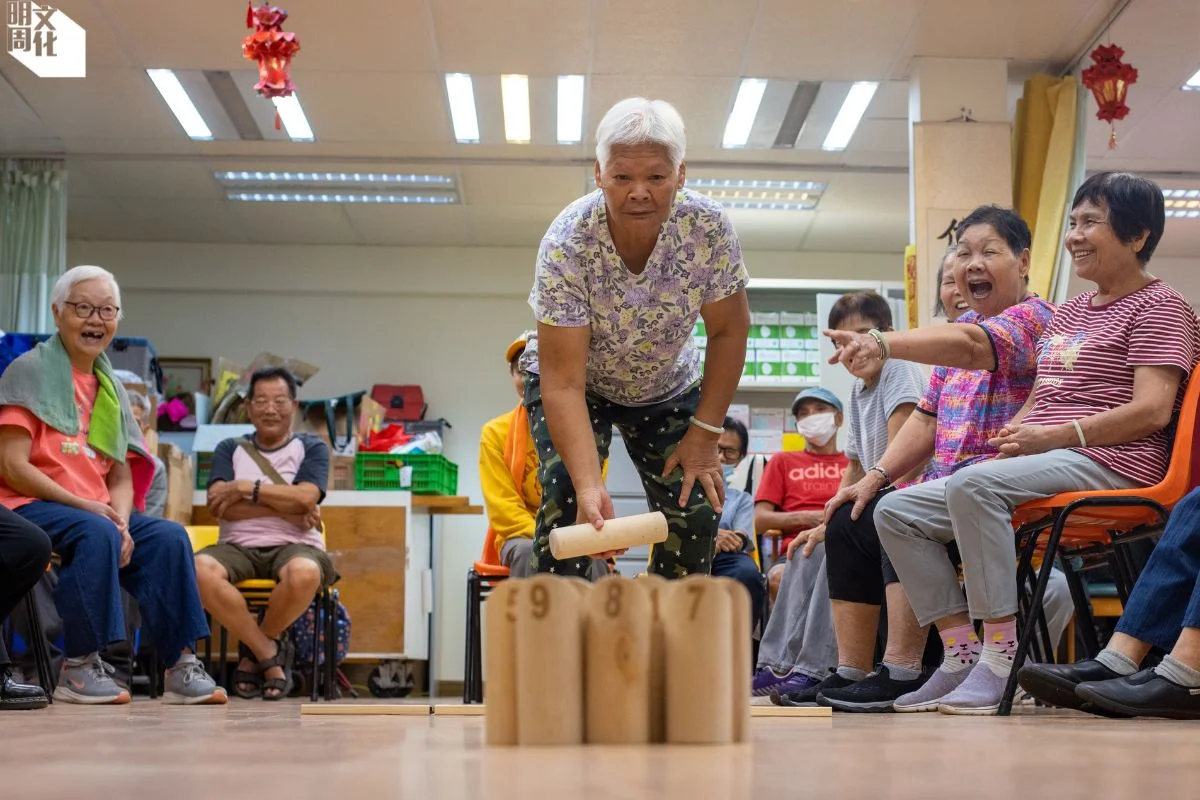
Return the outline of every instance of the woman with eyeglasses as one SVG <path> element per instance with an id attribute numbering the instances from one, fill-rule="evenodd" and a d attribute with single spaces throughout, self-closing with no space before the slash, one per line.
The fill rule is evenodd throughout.
<path id="1" fill-rule="evenodd" d="M 997 457 L 957 469 L 949 477 L 891 494 L 879 501 L 874 517 L 880 538 L 921 625 L 935 623 L 946 645 L 947 661 L 919 691 L 898 699 L 895 707 L 967 715 L 996 715 L 1015 659 L 1017 592 L 1012 516 L 1017 505 L 1063 492 L 1126 489 L 1157 484 L 1167 471 L 1171 438 L 1169 427 L 1180 407 L 1184 386 L 1197 357 L 1200 340 L 1195 313 L 1179 293 L 1146 271 L 1165 226 L 1163 193 L 1154 182 L 1128 173 L 1100 173 L 1084 181 L 1073 199 L 1066 242 L 1077 274 L 1097 287 L 1060 305 L 1028 359 L 1034 360 L 1036 380 L 1025 404 L 987 443 Z M 992 332 L 977 324 L 959 324 L 924 330 L 838 339 L 841 359 L 866 354 L 976 370 L 1000 370 L 1000 348 Z M 998 266 L 1007 260 L 1003 240 L 983 229 L 960 235 L 956 281 L 973 308 L 985 302 L 1005 284 Z M 957 544 L 962 561 L 966 595 L 965 603 L 952 565 L 942 555 L 951 540 Z M 1114 676 L 1135 666 L 1111 657 L 1100 664 Z M 974 641 L 973 620 L 983 620 L 983 643 Z"/>
<path id="2" fill-rule="evenodd" d="M 191 546 L 186 532 L 179 524 L 141 514 L 154 469 L 125 391 L 105 352 L 116 333 L 121 313 L 119 288 L 112 274 L 97 266 L 79 266 L 60 276 L 52 291 L 52 310 L 58 333 L 14 361 L 0 377 L 0 504 L 44 530 L 62 562 L 54 601 L 64 624 L 66 659 L 54 693 L 55 700 L 85 704 L 128 703 L 131 693 L 112 679 L 112 667 L 100 658 L 100 649 L 126 637 L 120 589 L 133 593 L 160 658 L 168 665 L 163 702 L 183 704 L 226 702 L 225 692 L 212 681 L 191 651 L 196 640 L 209 634 L 196 583 Z"/>

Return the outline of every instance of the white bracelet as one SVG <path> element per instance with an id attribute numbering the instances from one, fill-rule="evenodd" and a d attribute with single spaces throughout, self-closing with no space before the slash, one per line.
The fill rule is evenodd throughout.
<path id="1" fill-rule="evenodd" d="M 1073 426 L 1078 437 L 1081 447 L 1086 448 L 1088 445 L 1080 424 L 1077 420 L 1072 420 L 1071 423 Z"/>
<path id="2" fill-rule="evenodd" d="M 717 434 L 718 436 L 725 433 L 724 427 L 713 426 L 698 419 L 694 416 L 689 417 L 689 423 L 694 426 L 711 433 Z"/>

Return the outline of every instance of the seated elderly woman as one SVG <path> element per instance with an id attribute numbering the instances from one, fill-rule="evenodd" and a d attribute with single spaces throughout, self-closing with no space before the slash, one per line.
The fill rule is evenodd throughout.
<path id="1" fill-rule="evenodd" d="M 226 693 L 215 685 L 189 648 L 209 633 L 197 588 L 190 542 L 182 526 L 138 513 L 153 472 L 124 387 L 116 381 L 105 351 L 116 332 L 120 313 L 120 291 L 111 273 L 96 266 L 80 266 L 66 272 L 54 285 L 51 304 L 58 333 L 14 361 L 0 378 L 0 503 L 45 531 L 63 562 L 54 601 L 64 623 L 66 660 L 53 697 L 62 701 L 89 704 L 130 702 L 129 692 L 117 686 L 98 651 L 126 636 L 120 590 L 124 586 L 138 601 L 146 628 L 167 668 L 163 702 L 181 704 L 224 703 Z"/>
<path id="2" fill-rule="evenodd" d="M 1162 235 L 1165 220 L 1162 190 L 1151 181 L 1126 173 L 1101 173 L 1087 179 L 1074 196 L 1066 242 L 1078 275 L 1098 286 L 1060 306 L 1037 349 L 1036 387 L 1023 408 L 988 444 L 1004 456 L 962 468 L 946 478 L 886 496 L 874 511 L 877 530 L 921 625 L 935 622 L 951 657 L 966 669 L 940 669 L 917 693 L 922 707 L 954 714 L 997 714 L 1015 654 L 1017 598 L 1012 513 L 1022 503 L 1068 491 L 1125 489 L 1157 483 L 1166 472 L 1170 442 L 1168 428 L 1181 402 L 1183 385 L 1197 358 L 1197 316 L 1181 296 L 1145 269 Z M 840 340 L 842 358 L 863 352 L 972 369 L 997 367 L 998 346 L 981 326 L 959 324 L 897 334 L 873 334 Z M 956 277 L 971 302 L 986 298 L 1002 286 L 995 265 L 1007 257 L 1001 236 L 963 236 Z M 943 555 L 948 542 L 956 541 L 963 563 L 966 603 L 959 589 L 956 572 Z M 982 652 L 970 620 L 984 620 Z"/>
<path id="3" fill-rule="evenodd" d="M 871 462 L 870 471 L 893 476 L 913 462 L 925 471 L 914 484 L 943 478 L 962 466 L 996 455 L 987 443 L 1023 405 L 1033 384 L 1035 365 L 1032 358 L 1012 355 L 1031 352 L 1039 332 L 1046 330 L 1053 313 L 1051 305 L 1028 295 L 1025 281 L 1010 279 L 1023 273 L 1029 240 L 1029 229 L 1014 212 L 985 207 L 967 216 L 957 231 L 961 237 L 980 225 L 1003 233 L 1011 252 L 1007 264 L 996 263 L 993 269 L 1010 277 L 1000 282 L 1003 287 L 972 308 L 958 290 L 955 278 L 958 247 L 948 249 L 938 274 L 939 294 L 938 308 L 953 321 L 982 326 L 998 344 L 998 361 L 1005 366 L 1004 371 L 937 369 L 923 397 L 886 450 Z M 873 496 L 862 509 L 843 501 L 867 497 L 878 479 L 872 474 L 869 481 L 839 495 L 829 505 L 830 520 L 826 537 L 828 576 L 838 643 L 838 670 L 811 690 L 780 699 L 787 705 L 815 701 L 841 711 L 921 710 L 895 701 L 920 689 L 929 677 L 922 669 L 929 629 L 918 625 L 904 590 L 880 544 L 872 511 L 888 492 L 906 490 L 903 477 Z M 1064 575 L 1056 570 L 1046 595 L 1046 619 L 1053 640 L 1058 641 L 1072 616 L 1072 606 Z M 881 607 L 886 597 L 888 635 L 881 665 L 870 674 Z M 941 663 L 941 648 L 936 646 L 927 663 Z M 946 555 L 957 565 L 957 553 L 952 545 Z"/>
<path id="4" fill-rule="evenodd" d="M 598 127 L 594 171 L 597 190 L 571 203 L 554 221 L 540 243 L 530 301 L 538 326 L 518 364 L 525 378 L 524 402 L 540 461 L 541 504 L 537 516 L 532 554 L 540 572 L 585 576 L 590 566 L 589 559 L 554 560 L 548 545 L 551 529 L 579 521 L 599 528 L 615 513 L 600 470 L 616 425 L 638 471 L 651 508 L 667 515 L 668 540 L 654 546 L 650 570 L 669 579 L 711 571 L 724 487 L 717 446 L 726 412 L 741 376 L 749 322 L 747 275 L 736 234 L 720 203 L 684 188 L 686 138 L 682 119 L 669 103 L 630 97 L 607 111 Z M 709 333 L 703 375 L 690 330 L 701 317 Z"/>

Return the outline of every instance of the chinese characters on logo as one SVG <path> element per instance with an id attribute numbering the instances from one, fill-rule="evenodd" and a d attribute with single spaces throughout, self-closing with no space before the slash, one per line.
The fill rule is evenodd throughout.
<path id="1" fill-rule="evenodd" d="M 57 39 L 56 29 L 51 18 L 58 9 L 48 5 L 37 6 L 30 0 L 7 0 L 7 25 L 6 48 L 8 53 L 30 53 L 38 57 L 53 57 L 58 55 L 55 50 Z"/>

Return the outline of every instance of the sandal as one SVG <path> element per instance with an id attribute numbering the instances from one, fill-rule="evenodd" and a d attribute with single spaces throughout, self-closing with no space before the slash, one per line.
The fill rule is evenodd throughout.
<path id="1" fill-rule="evenodd" d="M 260 669 L 263 672 L 272 667 L 281 667 L 284 673 L 284 679 L 267 679 L 263 678 L 261 696 L 264 701 L 276 701 L 285 698 L 291 691 L 293 687 L 293 669 L 294 651 L 291 642 L 281 638 L 276 640 L 277 652 L 272 658 L 258 661 Z"/>
<path id="2" fill-rule="evenodd" d="M 239 698 L 252 699 L 262 696 L 263 679 L 259 671 L 249 671 L 235 668 L 232 679 L 234 692 Z M 254 653 L 243 645 L 239 644 L 239 666 L 241 660 L 249 660 L 258 666 L 259 663 Z"/>

